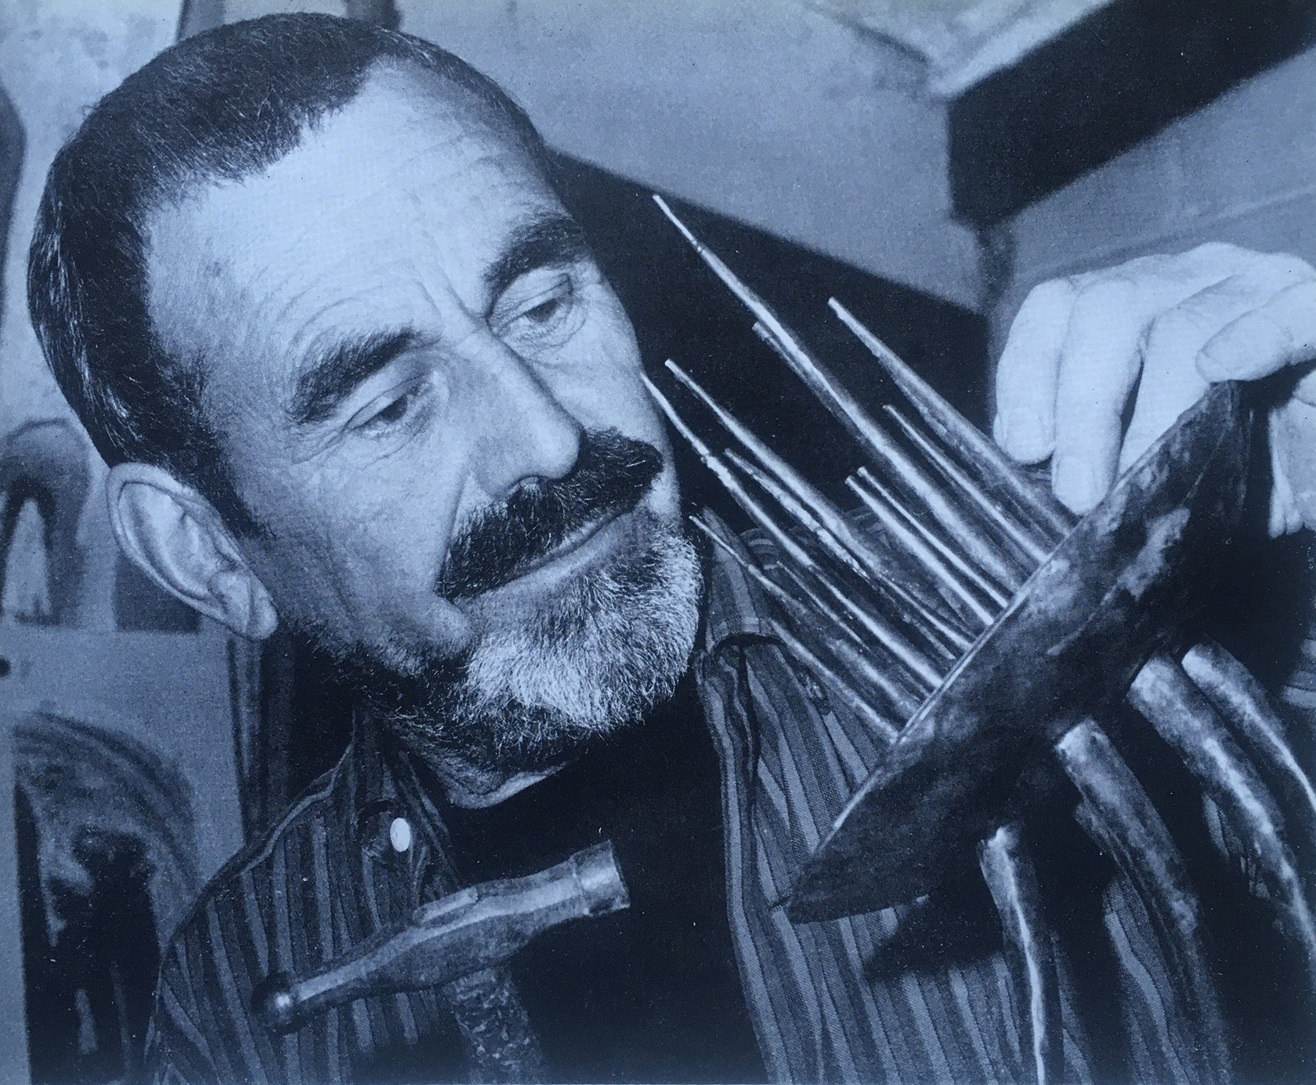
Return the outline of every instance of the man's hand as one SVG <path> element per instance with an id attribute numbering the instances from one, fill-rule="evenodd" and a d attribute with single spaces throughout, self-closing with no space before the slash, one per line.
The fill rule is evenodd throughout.
<path id="1" fill-rule="evenodd" d="M 1074 512 L 1087 512 L 1103 497 L 1116 475 L 1130 464 L 1217 379 L 1253 380 L 1292 367 L 1294 381 L 1290 397 L 1271 411 L 1271 450 L 1275 483 L 1269 526 L 1274 535 L 1316 524 L 1316 268 L 1293 256 L 1260 254 L 1223 244 L 1207 244 L 1179 256 L 1147 256 L 1112 269 L 1046 282 L 1030 292 L 1012 326 L 997 372 L 996 439 L 1012 457 L 1030 464 L 1052 457 L 1052 484 L 1057 497 Z"/>

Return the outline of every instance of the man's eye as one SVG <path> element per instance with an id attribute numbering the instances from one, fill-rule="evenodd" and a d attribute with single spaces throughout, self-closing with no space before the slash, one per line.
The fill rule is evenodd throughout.
<path id="1" fill-rule="evenodd" d="M 555 316 L 559 315 L 568 300 L 560 296 L 555 296 L 536 305 L 522 313 L 519 319 L 539 325 L 544 325 L 550 322 Z"/>
<path id="2" fill-rule="evenodd" d="M 546 287 L 514 300 L 507 295 L 496 309 L 492 322 L 496 334 L 514 348 L 550 349 L 566 342 L 578 329 L 583 316 L 584 305 L 569 274 L 560 274 Z"/>
<path id="3" fill-rule="evenodd" d="M 410 414 L 419 397 L 421 386 L 414 385 L 393 390 L 372 400 L 370 404 L 358 411 L 349 421 L 348 429 L 365 434 L 379 433 L 403 422 Z"/>

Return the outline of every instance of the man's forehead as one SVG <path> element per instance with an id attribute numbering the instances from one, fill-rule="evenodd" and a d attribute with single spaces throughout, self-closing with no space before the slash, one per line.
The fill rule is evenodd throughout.
<path id="1" fill-rule="evenodd" d="M 471 93 L 413 66 L 386 66 L 373 72 L 357 98 L 307 131 L 298 147 L 263 171 L 240 180 L 203 183 L 178 202 L 157 211 L 149 223 L 148 240 L 152 318 L 168 349 L 205 350 L 196 338 L 212 339 L 237 315 L 282 322 L 284 331 L 296 336 L 296 321 L 344 315 L 354 307 L 373 312 L 393 302 L 404 309 L 417 301 L 406 294 L 436 288 L 474 289 L 482 272 L 500 256 L 507 234 L 561 206 L 535 161 L 508 129 Z"/>
<path id="2" fill-rule="evenodd" d="M 310 125 L 297 146 L 264 169 L 238 179 L 201 180 L 186 187 L 182 197 L 159 208 L 149 217 L 148 232 L 152 240 L 179 227 L 196 234 L 207 218 L 224 226 L 214 234 L 219 243 L 232 238 L 232 228 L 249 224 L 263 237 L 292 243 L 314 232 L 315 224 L 337 211 L 351 210 L 365 216 L 373 206 L 385 214 L 396 214 L 399 204 L 427 198 L 427 211 L 441 209 L 445 192 L 456 203 L 482 193 L 485 210 L 500 200 L 514 204 L 557 200 L 536 161 L 510 129 L 474 94 L 412 65 L 377 67 L 353 100 Z M 450 183 L 468 177 L 466 185 Z"/>

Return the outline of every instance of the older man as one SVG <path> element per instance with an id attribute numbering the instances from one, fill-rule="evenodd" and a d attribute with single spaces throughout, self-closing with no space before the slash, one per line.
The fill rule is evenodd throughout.
<path id="1" fill-rule="evenodd" d="M 449 54 L 408 36 L 319 16 L 284 16 L 219 29 L 171 48 L 99 103 L 53 165 L 32 250 L 33 321 L 60 383 L 108 463 L 111 514 L 122 548 L 167 591 L 247 637 L 267 637 L 281 621 L 336 660 L 360 690 L 353 744 L 340 764 L 218 875 L 175 937 L 163 967 L 148 1058 L 163 1081 L 324 1081 L 546 1076 L 601 1080 L 986 1080 L 1024 1073 L 998 944 L 947 947 L 929 963 L 873 964 L 900 919 L 892 912 L 795 927 L 777 905 L 802 854 L 853 788 L 827 751 L 824 711 L 756 620 L 754 593 L 728 569 L 715 565 L 704 588 L 700 558 L 682 531 L 668 440 L 647 396 L 630 324 L 547 178 L 545 150 L 531 124 L 496 86 Z M 1215 248 L 1048 287 L 1028 301 L 1003 360 L 998 437 L 1023 459 L 1055 458 L 1056 490 L 1075 507 L 1092 504 L 1110 482 L 1122 449 L 1120 417 L 1136 383 L 1132 442 L 1146 443 L 1216 376 L 1253 376 L 1311 357 L 1313 271 L 1299 262 Z M 270 972 L 304 973 L 461 883 L 536 870 L 603 836 L 613 840 L 635 904 L 629 911 L 553 934 L 515 961 L 444 988 L 362 999 L 278 1038 L 251 1017 L 252 988 Z M 1107 896 L 1126 950 L 1146 966 L 1137 990 L 1112 995 L 1122 1053 L 1108 1056 L 1078 1022 L 1064 1039 L 1069 1074 L 1195 1077 L 1192 1023 L 1176 1018 L 1171 981 L 1119 892 Z M 1296 527 L 1311 506 L 1300 400 L 1292 401 L 1277 445 L 1276 525 Z"/>

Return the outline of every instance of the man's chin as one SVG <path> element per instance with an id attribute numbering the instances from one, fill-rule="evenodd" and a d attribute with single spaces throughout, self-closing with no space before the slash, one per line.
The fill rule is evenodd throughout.
<path id="1" fill-rule="evenodd" d="M 573 757 L 596 742 L 642 720 L 654 705 L 670 697 L 686 668 L 698 626 L 702 581 L 697 553 L 680 529 L 643 510 L 634 513 L 628 540 L 606 559 L 593 562 L 537 596 L 517 595 L 515 603 L 491 601 L 478 640 L 458 659 L 416 661 L 403 672 L 378 662 L 362 668 L 362 651 L 356 650 L 352 676 L 367 706 L 394 735 L 415 751 L 438 764 L 458 759 L 480 770 L 503 775 L 549 768 Z"/>

